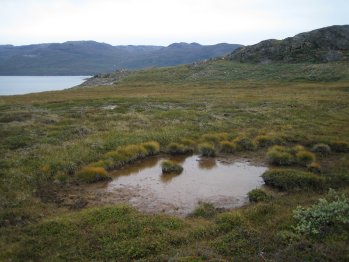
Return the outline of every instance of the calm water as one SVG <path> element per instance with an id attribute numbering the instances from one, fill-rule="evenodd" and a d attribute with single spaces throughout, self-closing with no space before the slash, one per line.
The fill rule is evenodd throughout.
<path id="1" fill-rule="evenodd" d="M 14 95 L 32 93 L 38 92 L 58 90 L 62 90 L 68 88 L 81 84 L 88 76 L 0 76 L 0 95 Z"/>
<path id="2" fill-rule="evenodd" d="M 247 161 L 243 160 L 218 160 L 214 158 L 203 158 L 195 156 L 171 158 L 173 160 L 180 163 L 184 168 L 182 173 L 178 175 L 163 175 L 161 169 L 161 162 L 167 158 L 161 157 L 159 158 L 155 157 L 134 165 L 115 172 L 111 174 L 114 178 L 107 186 L 106 190 L 110 193 L 120 194 L 124 190 L 129 194 L 133 192 L 132 197 L 128 197 L 128 203 L 141 210 L 152 212 L 164 212 L 172 214 L 180 214 L 185 215 L 193 211 L 200 201 L 212 203 L 217 207 L 226 208 L 230 208 L 242 206 L 248 202 L 247 194 L 250 190 L 264 185 L 261 176 L 267 169 L 266 167 L 253 165 Z"/>

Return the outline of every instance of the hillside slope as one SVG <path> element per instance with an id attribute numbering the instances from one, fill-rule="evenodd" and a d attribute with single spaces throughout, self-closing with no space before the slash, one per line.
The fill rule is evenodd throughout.
<path id="1" fill-rule="evenodd" d="M 283 40 L 278 40 L 272 39 L 263 41 L 257 44 L 240 48 L 226 57 L 229 59 L 241 62 L 255 62 L 259 63 L 280 62 L 325 62 L 349 60 L 349 25 L 345 25 L 341 26 L 333 26 L 322 28 L 308 32 L 302 33 L 295 36 L 287 38 Z"/>
<path id="2" fill-rule="evenodd" d="M 91 41 L 73 41 L 60 44 L 45 44 L 22 46 L 16 46 L 6 45 L 0 46 L 0 75 L 90 75 L 102 72 L 110 72 L 121 68 L 134 69 L 138 69 L 147 67 L 170 66 L 195 62 L 197 61 L 225 55 L 240 47 L 240 45 L 224 44 L 220 44 L 208 46 L 204 46 L 194 43 L 190 44 L 184 43 L 179 43 L 173 44 L 167 47 L 157 46 L 113 46 L 108 44 Z"/>

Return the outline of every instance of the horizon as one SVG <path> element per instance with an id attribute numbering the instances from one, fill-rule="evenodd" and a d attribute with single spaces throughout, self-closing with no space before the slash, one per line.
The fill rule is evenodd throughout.
<path id="1" fill-rule="evenodd" d="M 143 45 L 167 46 L 173 43 L 183 42 L 188 43 L 196 42 L 202 45 L 212 45 L 220 43 L 228 43 L 246 45 L 254 44 L 266 39 L 281 39 L 312 30 L 333 25 L 344 25 L 349 24 L 349 19 L 346 13 L 349 8 L 349 1 L 335 0 L 330 2 L 325 0 L 318 0 L 282 2 L 275 0 L 239 0 L 235 1 L 221 0 L 182 0 L 172 1 L 150 0 L 146 2 L 138 0 L 120 0 L 116 1 L 106 0 L 95 1 L 91 0 L 24 0 L 20 1 L 2 0 L 0 12 L 0 32 L 1 36 L 0 45 L 11 45 L 18 46 L 44 43 L 63 43 L 69 41 L 94 41 L 102 43 L 107 43 L 114 46 Z"/>
<path id="2" fill-rule="evenodd" d="M 147 44 L 126 44 L 114 45 L 110 43 L 104 42 L 100 42 L 95 40 L 89 39 L 90 40 L 85 40 L 81 39 L 83 40 L 68 40 L 60 42 L 45 42 L 26 44 L 21 45 L 7 44 L 0 44 L 0 46 L 12 46 L 16 47 L 23 46 L 37 45 L 54 44 L 62 44 L 70 42 L 93 42 L 101 44 L 105 44 L 110 45 L 115 47 L 118 46 L 153 46 L 168 47 L 173 44 L 189 44 L 187 45 L 194 44 L 198 44 L 202 46 L 206 46 L 224 44 L 234 45 L 238 45 L 249 46 L 238 43 L 220 42 L 219 42 L 211 44 L 204 44 L 197 42 L 188 42 L 178 41 L 170 43 L 167 45 Z M 298 34 L 309 32 L 314 30 L 321 29 L 319 28 L 315 28 L 313 29 L 308 31 L 302 32 L 300 32 L 294 35 L 287 36 L 283 39 L 279 39 L 275 38 L 277 40 L 282 40 L 289 37 L 293 37 Z M 331 25 L 320 28 L 325 28 L 335 26 L 344 26 L 349 25 L 349 24 L 344 24 L 340 25 Z M 271 39 L 273 38 L 265 38 L 267 39 L 263 39 L 258 42 L 249 45 L 253 45 L 258 43 L 261 41 Z"/>

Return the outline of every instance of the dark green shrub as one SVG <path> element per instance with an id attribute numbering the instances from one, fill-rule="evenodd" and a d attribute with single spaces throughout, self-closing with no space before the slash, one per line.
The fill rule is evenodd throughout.
<path id="1" fill-rule="evenodd" d="M 236 147 L 235 143 L 228 141 L 223 141 L 221 142 L 220 143 L 220 151 L 223 153 L 234 153 L 236 151 Z"/>
<path id="2" fill-rule="evenodd" d="M 296 153 L 296 158 L 297 164 L 304 166 L 308 166 L 310 164 L 315 161 L 316 158 L 314 154 L 310 152 L 305 150 L 302 150 Z"/>
<path id="3" fill-rule="evenodd" d="M 179 174 L 183 171 L 183 167 L 177 163 L 174 162 L 169 160 L 164 160 L 161 165 L 162 169 L 162 173 L 165 174 Z"/>
<path id="4" fill-rule="evenodd" d="M 268 193 L 261 189 L 253 189 L 252 191 L 248 192 L 249 201 L 251 202 L 255 202 L 268 201 L 273 197 Z"/>
<path id="5" fill-rule="evenodd" d="M 325 156 L 330 154 L 331 153 L 331 149 L 329 145 L 325 144 L 323 144 L 319 143 L 321 144 L 316 144 L 312 147 L 312 151 L 320 154 L 321 155 Z"/>
<path id="6" fill-rule="evenodd" d="M 274 146 L 270 148 L 269 147 L 267 154 L 267 158 L 269 163 L 276 165 L 281 165 L 279 166 L 286 165 L 290 165 L 294 163 L 294 157 L 285 147 L 281 146 Z"/>
<path id="7" fill-rule="evenodd" d="M 109 180 L 111 178 L 107 175 L 107 171 L 104 168 L 100 167 L 83 167 L 77 174 L 77 176 L 80 181 L 87 183 L 92 183 L 105 180 Z"/>
<path id="8" fill-rule="evenodd" d="M 325 180 L 324 178 L 318 175 L 308 172 L 301 171 L 292 169 L 274 169 L 265 172 L 262 177 L 266 185 L 270 185 L 271 186 L 279 189 L 283 191 L 289 191 L 301 189 L 308 190 L 321 190 L 324 188 Z"/>
<path id="9" fill-rule="evenodd" d="M 199 150 L 201 155 L 207 157 L 212 157 L 216 156 L 216 152 L 214 146 L 212 144 L 206 143 L 204 143 L 199 145 Z"/>
<path id="10" fill-rule="evenodd" d="M 256 144 L 249 138 L 245 136 L 240 136 L 236 138 L 232 141 L 236 144 L 236 147 L 238 151 L 242 151 L 246 150 L 251 151 L 256 149 Z"/>

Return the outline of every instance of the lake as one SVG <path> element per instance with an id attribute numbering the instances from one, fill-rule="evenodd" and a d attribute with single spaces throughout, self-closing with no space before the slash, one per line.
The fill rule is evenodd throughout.
<path id="1" fill-rule="evenodd" d="M 15 95 L 33 93 L 38 92 L 58 90 L 62 90 L 76 86 L 82 83 L 87 78 L 91 76 L 0 76 L 0 95 Z"/>

